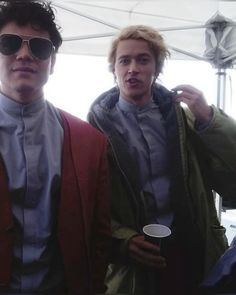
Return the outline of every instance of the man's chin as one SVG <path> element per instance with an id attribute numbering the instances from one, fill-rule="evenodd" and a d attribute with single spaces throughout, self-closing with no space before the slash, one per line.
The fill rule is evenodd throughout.
<path id="1" fill-rule="evenodd" d="M 130 98 L 135 101 L 137 101 L 142 100 L 145 95 L 143 94 L 145 93 L 136 92 L 132 92 L 134 93 L 130 93 Z"/>
<path id="2" fill-rule="evenodd" d="M 36 88 L 31 86 L 33 85 L 22 84 L 20 86 L 19 84 L 17 88 L 16 86 L 14 90 L 17 99 L 16 100 L 22 103 L 28 103 L 33 101 L 42 96 L 42 91 L 35 89 Z"/>
<path id="3" fill-rule="evenodd" d="M 21 85 L 17 85 L 15 88 L 16 92 L 21 93 L 29 93 L 33 92 L 34 88 L 34 87 L 31 86 L 33 85 L 25 84 L 19 84 Z"/>

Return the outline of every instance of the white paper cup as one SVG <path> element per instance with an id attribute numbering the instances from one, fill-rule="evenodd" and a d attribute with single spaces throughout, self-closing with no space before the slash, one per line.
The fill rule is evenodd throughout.
<path id="1" fill-rule="evenodd" d="M 159 244 L 160 245 L 162 239 L 168 237 L 171 233 L 171 232 L 170 228 L 164 225 L 160 224 L 148 224 L 143 227 L 143 232 L 145 236 L 145 240 L 146 240 L 155 244 Z"/>

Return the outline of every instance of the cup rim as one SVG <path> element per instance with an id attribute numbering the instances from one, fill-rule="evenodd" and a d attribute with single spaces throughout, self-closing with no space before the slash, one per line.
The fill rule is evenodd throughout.
<path id="1" fill-rule="evenodd" d="M 144 226 L 143 227 L 143 233 L 151 237 L 156 238 L 164 238 L 169 236 L 170 234 L 171 236 L 171 230 L 168 226 L 160 224 L 148 224 Z M 145 232 L 145 229 L 149 227 L 154 227 L 152 226 L 156 227 L 160 227 L 164 229 L 165 229 L 166 232 L 159 236 Z"/>

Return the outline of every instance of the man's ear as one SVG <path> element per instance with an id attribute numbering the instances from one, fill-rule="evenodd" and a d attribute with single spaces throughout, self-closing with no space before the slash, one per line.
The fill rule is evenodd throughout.
<path id="1" fill-rule="evenodd" d="M 51 66 L 50 73 L 51 75 L 54 71 L 54 68 L 56 60 L 56 55 L 54 52 L 51 57 Z"/>

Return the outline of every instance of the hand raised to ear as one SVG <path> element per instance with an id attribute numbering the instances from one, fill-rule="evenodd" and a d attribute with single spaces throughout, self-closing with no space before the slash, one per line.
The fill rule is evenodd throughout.
<path id="1" fill-rule="evenodd" d="M 193 114 L 196 120 L 203 123 L 206 123 L 210 121 L 212 117 L 212 108 L 208 105 L 202 92 L 194 87 L 190 85 L 180 85 L 176 87 L 171 90 L 176 91 L 178 93 L 174 96 L 174 100 L 177 102 L 181 102 L 185 103 Z"/>

